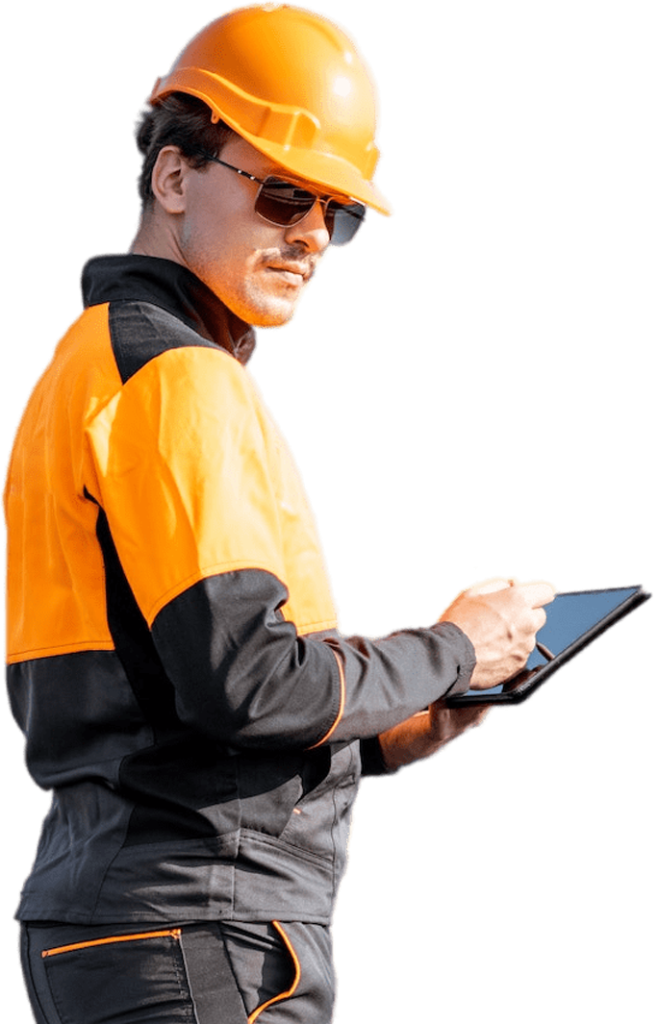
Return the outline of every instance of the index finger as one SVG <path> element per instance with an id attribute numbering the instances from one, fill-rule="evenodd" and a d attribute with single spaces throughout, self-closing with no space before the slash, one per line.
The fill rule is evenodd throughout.
<path id="1" fill-rule="evenodd" d="M 553 601 L 555 594 L 555 588 L 550 584 L 546 582 L 536 582 L 517 585 L 516 590 L 523 590 L 524 595 L 531 607 L 536 608 L 541 607 Z"/>
<path id="2" fill-rule="evenodd" d="M 513 580 L 502 579 L 493 579 L 483 583 L 477 584 L 468 588 L 464 593 L 469 597 L 480 596 L 506 589 L 513 585 Z"/>

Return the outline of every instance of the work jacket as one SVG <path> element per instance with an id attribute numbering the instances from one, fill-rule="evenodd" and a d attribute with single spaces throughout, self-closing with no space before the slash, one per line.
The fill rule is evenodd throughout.
<path id="1" fill-rule="evenodd" d="M 92 260 L 82 275 L 86 310 L 65 336 L 27 406 L 13 451 L 5 499 L 8 528 L 8 681 L 13 712 L 26 736 L 28 768 L 39 785 L 53 790 L 53 801 L 18 911 L 19 918 L 77 923 L 186 921 L 215 919 L 328 921 L 344 858 L 349 815 L 361 771 L 383 769 L 376 736 L 443 695 L 466 688 L 474 662 L 472 645 L 454 624 L 405 631 L 377 641 L 339 635 L 315 528 L 290 458 L 243 364 L 253 348 L 253 331 L 226 308 L 189 270 L 169 261 L 133 255 Z"/>

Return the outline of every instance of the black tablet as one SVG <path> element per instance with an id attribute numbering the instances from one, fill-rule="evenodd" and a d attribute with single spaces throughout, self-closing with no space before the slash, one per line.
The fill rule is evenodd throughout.
<path id="1" fill-rule="evenodd" d="M 514 704 L 523 701 L 560 667 L 608 628 L 650 597 L 640 586 L 557 594 L 552 603 L 545 606 L 547 621 L 537 635 L 536 644 L 523 670 L 507 681 L 488 690 L 472 690 L 447 698 L 447 706 L 461 706 L 477 704 Z"/>

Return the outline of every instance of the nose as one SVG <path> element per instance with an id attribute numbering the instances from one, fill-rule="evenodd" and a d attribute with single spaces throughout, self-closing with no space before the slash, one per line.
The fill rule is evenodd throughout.
<path id="1" fill-rule="evenodd" d="M 319 198 L 307 215 L 300 221 L 288 227 L 285 233 L 286 242 L 290 244 L 302 244 L 312 253 L 322 253 L 330 243 L 330 235 L 325 222 L 324 207 Z"/>

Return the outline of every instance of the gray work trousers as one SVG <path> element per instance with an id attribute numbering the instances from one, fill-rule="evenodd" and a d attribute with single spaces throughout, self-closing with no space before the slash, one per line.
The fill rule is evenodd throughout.
<path id="1" fill-rule="evenodd" d="M 155 925 L 87 926 L 29 923 L 22 928 L 22 964 L 29 995 L 37 1024 L 256 1024 L 330 1024 L 335 994 L 329 928 L 300 922 L 253 924 L 215 922 L 174 926 Z"/>

